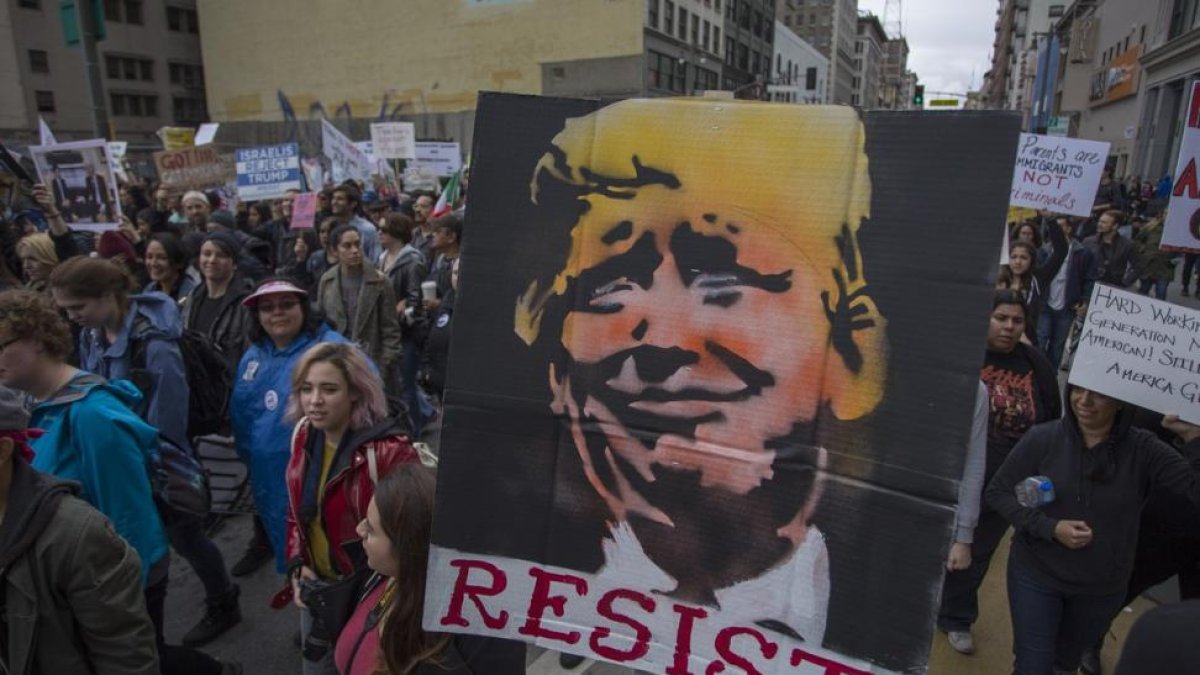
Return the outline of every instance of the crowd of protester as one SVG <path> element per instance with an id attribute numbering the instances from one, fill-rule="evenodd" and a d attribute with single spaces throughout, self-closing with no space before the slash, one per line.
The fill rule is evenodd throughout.
<path id="1" fill-rule="evenodd" d="M 518 643 L 426 633 L 420 623 L 432 517 L 435 455 L 420 438 L 439 408 L 462 232 L 462 203 L 433 217 L 435 194 L 401 194 L 364 203 L 361 186 L 350 181 L 321 190 L 315 228 L 291 227 L 293 193 L 281 199 L 227 207 L 220 195 L 127 185 L 120 190 L 124 217 L 118 228 L 99 235 L 73 229 L 44 185 L 32 188 L 49 226 L 41 233 L 0 226 L 0 517 L 0 673 L 241 673 L 241 665 L 212 658 L 201 649 L 242 622 L 241 591 L 234 581 L 273 561 L 283 587 L 272 604 L 299 607 L 299 662 L 304 673 L 524 673 L 525 649 Z M 194 447 L 213 435 L 229 438 L 246 467 L 255 512 L 253 536 L 232 566 L 209 537 L 211 494 Z M 204 587 L 205 600 L 179 644 L 167 644 L 163 631 L 171 550 L 186 561 Z"/>
<path id="2" fill-rule="evenodd" d="M 434 193 L 379 195 L 349 181 L 320 191 L 313 227 L 292 228 L 292 197 L 226 208 L 220 195 L 136 185 L 122 186 L 123 222 L 100 236 L 73 230 L 44 185 L 33 189 L 49 224 L 45 232 L 14 232 L 11 223 L 0 224 L 0 526 L 0 666 L 0 673 L 241 673 L 240 664 L 213 659 L 201 649 L 242 621 L 239 579 L 272 562 L 281 579 L 274 607 L 297 606 L 301 672 L 342 674 L 525 673 L 525 647 L 500 640 L 430 633 L 421 628 L 436 457 L 420 439 L 438 417 L 460 268 L 463 205 L 436 215 Z M 1007 569 L 1016 674 L 1100 673 L 1098 654 L 1114 616 L 1141 592 L 1177 574 L 1184 598 L 1200 598 L 1200 428 L 1060 381 L 1071 360 L 1094 284 L 1105 283 L 1164 298 L 1182 259 L 1181 295 L 1188 296 L 1198 257 L 1160 251 L 1165 194 L 1146 182 L 1117 183 L 1106 171 L 1090 218 L 1044 213 L 1012 224 L 1007 261 L 998 272 L 957 514 L 937 622 L 955 651 L 973 654 L 979 590 L 1006 532 L 1014 531 Z M 231 566 L 208 536 L 207 484 L 194 452 L 198 437 L 227 435 L 247 468 L 255 513 L 253 535 Z M 163 630 L 171 549 L 188 563 L 204 587 L 205 601 L 179 645 L 166 643 Z M 1017 499 L 1017 485 L 1034 475 L 1051 479 L 1056 498 L 1030 507 Z M 13 617 L 34 617 L 38 628 L 20 625 Z"/>
<path id="3" fill-rule="evenodd" d="M 1141 593 L 1177 575 L 1183 599 L 1200 598 L 1200 428 L 1171 415 L 1165 417 L 1075 385 L 1059 386 L 1071 366 L 1095 284 L 1101 283 L 1164 299 L 1183 258 L 1182 296 L 1187 297 L 1195 261 L 1194 255 L 1160 250 L 1167 194 L 1134 178 L 1121 184 L 1105 169 L 1089 218 L 1043 212 L 1010 224 L 1008 257 L 998 274 L 980 380 L 984 389 L 961 486 L 955 541 L 948 559 L 937 623 L 953 649 L 968 656 L 976 651 L 972 627 L 979 618 L 978 594 L 996 550 L 1011 527 L 1013 534 L 1008 556 L 1006 582 L 1013 636 L 1015 674 L 1102 673 L 1100 653 L 1114 617 Z M 1027 504 L 1018 499 L 1019 484 L 1031 479 L 1050 485 L 1053 497 L 1048 503 Z"/>

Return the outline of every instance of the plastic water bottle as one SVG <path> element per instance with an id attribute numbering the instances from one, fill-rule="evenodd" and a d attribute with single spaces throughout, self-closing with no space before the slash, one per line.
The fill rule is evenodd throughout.
<path id="1" fill-rule="evenodd" d="M 1055 500 L 1055 493 L 1053 483 L 1050 478 L 1043 476 L 1033 476 L 1027 478 L 1017 485 L 1015 489 L 1017 500 L 1023 506 L 1029 508 L 1038 508 L 1051 503 Z"/>

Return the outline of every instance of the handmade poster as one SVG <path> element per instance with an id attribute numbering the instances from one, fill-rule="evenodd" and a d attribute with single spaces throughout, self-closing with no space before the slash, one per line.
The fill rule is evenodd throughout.
<path id="1" fill-rule="evenodd" d="M 1200 424 L 1200 311 L 1098 283 L 1094 289 L 1069 378 L 1070 383 L 1164 414 L 1174 414 L 1193 424 Z"/>
<path id="2" fill-rule="evenodd" d="M 1023 133 L 1020 138 L 1017 158 L 1012 179 L 1011 206 L 1047 210 L 1055 213 L 1083 216 L 1091 215 L 1094 199 L 1108 155 L 1110 143 Z"/>
<path id="3" fill-rule="evenodd" d="M 1188 103 L 1174 176 L 1161 243 L 1162 248 L 1172 247 L 1193 250 L 1200 249 L 1200 171 L 1197 166 L 1197 161 L 1200 157 L 1200 82 L 1193 82 L 1189 92 Z"/>
<path id="4" fill-rule="evenodd" d="M 102 231 L 116 228 L 120 221 L 121 207 L 107 143 L 103 138 L 44 146 L 32 146 L 28 149 L 40 179 L 50 190 L 57 208 L 67 222 L 76 229 Z"/>
<path id="5" fill-rule="evenodd" d="M 188 127 L 161 127 L 157 133 L 163 144 L 164 150 L 171 151 L 180 150 L 195 146 L 196 129 Z"/>
<path id="6" fill-rule="evenodd" d="M 996 261 L 996 225 L 1004 218 L 1020 120 L 1011 113 L 860 115 L 851 108 L 690 99 L 629 100 L 602 107 L 598 102 L 483 93 L 479 100 L 457 318 L 471 331 L 456 331 L 451 344 L 424 628 L 517 639 L 657 673 L 814 673 L 921 672 L 927 662 L 985 340 Z"/>
<path id="7" fill-rule="evenodd" d="M 194 145 L 199 146 L 211 144 L 215 139 L 216 134 L 219 128 L 219 123 L 202 123 L 196 131 L 194 137 Z"/>
<path id="8" fill-rule="evenodd" d="M 186 148 L 179 150 L 154 152 L 154 158 L 161 184 L 176 190 L 203 190 L 225 185 L 236 180 L 236 170 L 233 164 L 225 159 L 213 145 Z"/>
<path id="9" fill-rule="evenodd" d="M 366 154 L 352 141 L 328 121 L 323 118 L 321 122 L 322 136 L 322 152 L 331 162 L 333 181 L 338 182 L 348 179 L 360 180 L 365 182 L 370 179 L 371 171 L 370 161 Z"/>
<path id="10" fill-rule="evenodd" d="M 306 193 L 300 193 L 295 195 L 292 202 L 292 215 L 290 223 L 290 229 L 302 229 L 314 227 L 318 192 L 308 192 Z"/>
<path id="11" fill-rule="evenodd" d="M 460 144 L 455 142 L 416 142 L 415 148 L 416 159 L 409 165 L 427 169 L 437 177 L 450 177 L 462 168 L 462 157 Z"/>
<path id="12" fill-rule="evenodd" d="M 415 134 L 415 127 L 413 123 L 399 122 L 387 122 L 383 123 L 373 123 L 369 126 L 376 157 L 382 159 L 416 159 Z"/>
<path id="13" fill-rule="evenodd" d="M 284 197 L 290 190 L 301 190 L 301 178 L 300 155 L 298 143 L 288 143 L 279 145 L 248 148 L 240 148 L 236 151 L 237 185 L 239 201 L 252 201 Z"/>

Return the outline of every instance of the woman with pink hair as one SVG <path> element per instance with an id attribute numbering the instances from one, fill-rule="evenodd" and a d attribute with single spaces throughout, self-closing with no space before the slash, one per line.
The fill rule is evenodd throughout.
<path id="1" fill-rule="evenodd" d="M 304 674 L 335 672 L 329 645 L 348 617 L 327 609 L 347 599 L 346 615 L 357 599 L 357 589 L 370 573 L 356 527 L 364 519 L 378 481 L 395 466 L 419 459 L 401 422 L 388 416 L 382 382 L 361 349 L 345 343 L 320 343 L 307 350 L 295 367 L 287 410 L 288 418 L 296 421 L 286 479 L 288 488 L 287 541 L 288 575 L 295 604 L 303 610 L 301 625 L 304 648 Z"/>

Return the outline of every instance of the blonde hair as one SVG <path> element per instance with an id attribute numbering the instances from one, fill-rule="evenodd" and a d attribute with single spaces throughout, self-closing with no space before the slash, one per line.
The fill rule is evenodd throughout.
<path id="1" fill-rule="evenodd" d="M 16 249 L 19 259 L 31 258 L 45 265 L 56 266 L 61 262 L 55 250 L 53 241 L 47 233 L 36 233 L 24 237 L 17 242 Z"/>
<path id="2" fill-rule="evenodd" d="M 374 369 L 368 357 L 357 346 L 347 343 L 322 342 L 308 349 L 293 369 L 291 390 L 286 411 L 286 419 L 295 422 L 303 417 L 299 393 L 311 367 L 317 363 L 329 363 L 340 371 L 350 391 L 356 398 L 352 404 L 350 428 L 357 430 L 369 428 L 388 416 L 387 404 L 381 379 Z"/>

